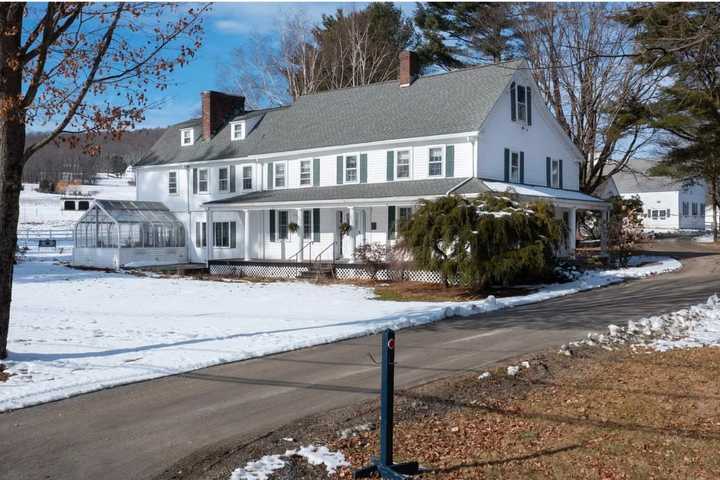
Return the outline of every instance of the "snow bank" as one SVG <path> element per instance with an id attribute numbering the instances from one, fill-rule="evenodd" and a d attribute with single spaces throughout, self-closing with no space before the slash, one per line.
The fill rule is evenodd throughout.
<path id="1" fill-rule="evenodd" d="M 653 274 L 680 268 L 680 262 L 667 258 L 654 258 L 652 264 L 618 270 L 587 273 L 572 282 L 547 286 L 529 295 L 462 303 L 392 302 L 374 300 L 372 289 L 343 285 L 325 286 L 301 282 L 247 283 L 142 277 L 128 274 L 75 270 L 50 262 L 29 262 L 18 264 L 15 271 L 8 359 L 4 362 L 12 376 L 0 386 L 0 411 L 19 408 L 118 385 L 185 372 L 209 366 L 271 354 L 379 332 L 387 328 L 399 329 L 438 321 L 454 315 L 464 316 L 532 303 Z"/>
<path id="2" fill-rule="evenodd" d="M 330 451 L 327 447 L 311 445 L 294 450 L 287 450 L 284 455 L 269 455 L 262 457 L 259 461 L 248 462 L 244 467 L 236 469 L 231 475 L 230 480 L 267 480 L 274 471 L 282 469 L 285 465 L 285 461 L 282 459 L 295 455 L 303 457 L 312 465 L 325 465 L 328 474 L 334 474 L 339 467 L 345 466 L 349 466 L 342 453 Z"/>

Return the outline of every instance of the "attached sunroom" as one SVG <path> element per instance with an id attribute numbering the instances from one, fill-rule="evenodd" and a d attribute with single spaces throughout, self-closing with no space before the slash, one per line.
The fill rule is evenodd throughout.
<path id="1" fill-rule="evenodd" d="M 186 235 L 184 226 L 169 210 L 166 206 L 158 202 L 148 202 L 96 200 L 93 205 L 81 218 L 75 226 L 74 235 L 73 266 L 79 266 L 101 268 L 115 268 L 178 264 L 187 262 Z"/>

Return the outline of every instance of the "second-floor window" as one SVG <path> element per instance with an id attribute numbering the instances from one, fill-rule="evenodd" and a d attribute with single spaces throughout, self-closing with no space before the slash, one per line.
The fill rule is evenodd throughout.
<path id="1" fill-rule="evenodd" d="M 218 191 L 222 192 L 226 192 L 229 190 L 229 186 L 228 167 L 223 167 L 218 169 Z"/>
<path id="2" fill-rule="evenodd" d="M 209 187 L 209 173 L 208 169 L 198 169 L 198 189 L 199 193 L 208 193 Z"/>
<path id="3" fill-rule="evenodd" d="M 410 178 L 410 151 L 406 150 L 402 151 L 397 151 L 396 177 L 398 179 L 405 179 Z"/>
<path id="4" fill-rule="evenodd" d="M 551 188 L 560 188 L 560 159 L 551 159 Z"/>
<path id="5" fill-rule="evenodd" d="M 177 194 L 177 173 L 178 172 L 172 171 L 168 173 L 168 193 L 171 194 Z"/>
<path id="6" fill-rule="evenodd" d="M 300 162 L 300 186 L 306 186 L 311 185 L 312 181 L 312 168 L 310 160 L 304 160 Z"/>
<path id="7" fill-rule="evenodd" d="M 353 183 L 358 181 L 358 167 L 357 156 L 352 155 L 345 157 L 345 183 Z"/>
<path id="8" fill-rule="evenodd" d="M 242 171 L 242 186 L 243 190 L 252 190 L 252 166 L 243 166 Z"/>
<path id="9" fill-rule="evenodd" d="M 510 173 L 510 181 L 513 183 L 520 183 L 521 179 L 521 167 L 520 156 L 518 152 L 511 152 Z"/>
<path id="10" fill-rule="evenodd" d="M 180 130 L 181 138 L 181 146 L 188 146 L 193 145 L 194 140 L 193 133 L 193 129 L 191 128 L 185 128 L 187 129 L 182 129 Z"/>
<path id="11" fill-rule="evenodd" d="M 274 164 L 274 188 L 284 188 L 286 185 L 286 164 L 281 162 Z"/>
<path id="12" fill-rule="evenodd" d="M 439 147 L 430 148 L 429 152 L 428 167 L 428 176 L 442 176 L 443 168 L 443 149 Z"/>

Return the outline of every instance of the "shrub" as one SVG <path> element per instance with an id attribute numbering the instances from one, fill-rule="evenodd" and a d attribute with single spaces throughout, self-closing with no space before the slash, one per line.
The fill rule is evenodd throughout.
<path id="1" fill-rule="evenodd" d="M 363 264 L 365 270 L 373 281 L 377 280 L 377 272 L 384 267 L 388 261 L 388 253 L 390 249 L 385 244 L 377 243 L 370 243 L 357 247 L 355 250 L 355 257 L 357 261 Z"/>
<path id="2" fill-rule="evenodd" d="M 454 195 L 440 198 L 433 201 L 422 201 L 420 207 L 406 223 L 400 226 L 401 244 L 412 256 L 416 267 L 440 272 L 447 287 L 450 281 L 477 288 L 485 288 L 491 284 L 508 285 L 522 278 L 544 276 L 551 273 L 554 262 L 554 256 L 562 236 L 562 223 L 555 217 L 553 208 L 548 203 L 540 202 L 523 205 L 506 196 L 484 194 L 473 200 Z"/>

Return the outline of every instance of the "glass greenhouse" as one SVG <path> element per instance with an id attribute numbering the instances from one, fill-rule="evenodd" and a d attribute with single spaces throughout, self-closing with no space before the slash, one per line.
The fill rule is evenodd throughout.
<path id="1" fill-rule="evenodd" d="M 84 214 L 75 226 L 74 237 L 73 265 L 102 268 L 119 268 L 127 266 L 141 266 L 183 263 L 187 260 L 186 243 L 186 233 L 183 225 L 161 202 L 149 202 L 96 200 L 92 207 Z"/>

